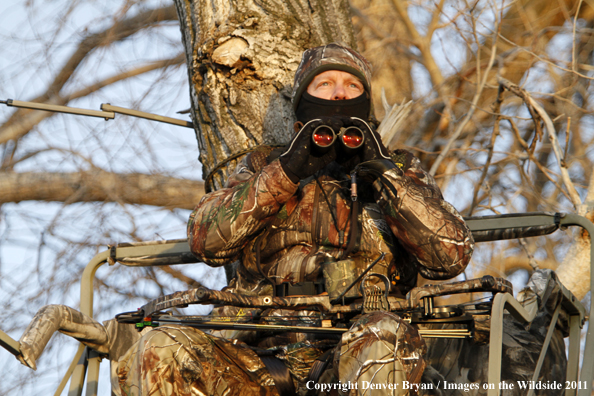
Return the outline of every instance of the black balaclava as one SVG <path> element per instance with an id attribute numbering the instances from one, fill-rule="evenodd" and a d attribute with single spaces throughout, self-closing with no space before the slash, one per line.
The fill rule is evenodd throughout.
<path id="1" fill-rule="evenodd" d="M 343 45 L 336 43 L 326 45 L 309 49 L 304 52 L 299 66 L 295 74 L 292 99 L 293 105 L 298 121 L 305 123 L 320 116 L 342 115 L 349 117 L 358 117 L 364 120 L 369 120 L 374 115 L 371 100 L 371 66 L 365 58 L 355 51 Z M 319 74 L 329 70 L 335 70 L 347 72 L 358 78 L 364 86 L 364 94 L 356 98 L 348 100 L 327 100 L 314 97 L 307 93 L 307 88 L 313 79 Z"/>
<path id="2" fill-rule="evenodd" d="M 357 117 L 365 120 L 368 119 L 370 111 L 370 101 L 367 91 L 355 98 L 346 100 L 330 100 L 318 98 L 311 95 L 305 91 L 302 95 L 295 111 L 297 120 L 304 124 L 313 119 L 326 116 L 334 116 L 339 115 L 349 117 Z"/>

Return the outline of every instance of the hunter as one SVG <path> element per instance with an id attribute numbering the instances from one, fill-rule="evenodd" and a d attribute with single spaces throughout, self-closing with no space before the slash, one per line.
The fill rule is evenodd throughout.
<path id="1" fill-rule="evenodd" d="M 428 279 L 450 279 L 464 271 L 473 250 L 473 237 L 460 215 L 443 197 L 433 178 L 420 168 L 420 161 L 406 150 L 388 151 L 376 131 L 371 100 L 371 69 L 366 59 L 351 49 L 336 43 L 306 50 L 295 75 L 292 100 L 296 118 L 294 139 L 282 149 L 260 148 L 245 157 L 228 180 L 226 188 L 205 195 L 191 215 L 187 230 L 191 249 L 197 258 L 214 267 L 238 262 L 236 274 L 225 291 L 251 296 L 285 296 L 327 293 L 333 298 L 341 294 L 341 280 L 354 279 L 376 261 L 371 272 L 378 274 L 368 286 L 402 297 L 416 284 L 418 274 Z M 323 393 L 360 395 L 365 394 L 408 394 L 412 384 L 419 384 L 424 368 L 425 343 L 415 328 L 391 312 L 377 311 L 362 315 L 346 333 L 335 338 L 306 333 L 269 333 L 231 330 L 204 332 L 191 327 L 163 325 L 147 333 L 119 362 L 118 374 L 123 395 L 278 395 Z M 262 310 L 223 306 L 214 308 L 211 316 L 229 320 L 253 320 L 260 323 L 310 326 L 320 318 L 317 311 Z M 344 296 L 358 298 L 359 285 Z M 344 130 L 359 131 L 363 136 L 350 136 Z M 322 144 L 318 147 L 312 136 L 315 131 Z"/>

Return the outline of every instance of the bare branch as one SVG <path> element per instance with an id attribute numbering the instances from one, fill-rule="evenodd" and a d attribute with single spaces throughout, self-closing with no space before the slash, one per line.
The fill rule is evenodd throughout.
<path id="1" fill-rule="evenodd" d="M 159 266 L 158 269 L 181 281 L 185 283 L 190 287 L 195 288 L 201 287 L 202 285 L 201 283 L 190 277 L 189 277 L 182 272 L 176 269 L 169 266 Z"/>
<path id="2" fill-rule="evenodd" d="M 129 18 L 117 21 L 111 26 L 105 30 L 97 33 L 91 34 L 83 39 L 76 50 L 65 63 L 50 85 L 45 93 L 34 100 L 41 102 L 46 100 L 55 95 L 59 95 L 61 90 L 64 85 L 70 78 L 76 69 L 92 50 L 127 38 L 141 30 L 162 22 L 177 20 L 177 15 L 173 4 L 165 7 L 146 11 Z"/>
<path id="3" fill-rule="evenodd" d="M 445 0 L 440 0 L 439 4 L 436 7 L 432 15 L 432 18 L 427 28 L 427 37 L 432 37 L 433 34 L 438 27 L 441 14 L 442 14 L 442 10 L 445 3 Z"/>
<path id="4" fill-rule="evenodd" d="M 561 171 L 562 180 L 570 196 L 570 198 L 575 208 L 576 208 L 581 204 L 581 200 L 577 191 L 569 175 L 568 169 L 564 164 L 564 159 L 562 156 L 562 151 L 558 142 L 554 125 L 552 121 L 544 109 L 530 96 L 528 96 L 531 105 L 544 121 L 548 135 L 550 140 Z"/>
<path id="5" fill-rule="evenodd" d="M 476 109 L 483 90 L 487 82 L 489 72 L 493 65 L 495 58 L 497 48 L 495 43 L 491 49 L 491 56 L 486 70 L 483 79 L 477 87 L 477 90 L 470 108 L 467 114 L 457 127 L 455 131 L 452 135 L 434 163 L 433 164 L 429 172 L 429 173 L 434 176 L 439 166 L 448 153 L 449 150 L 453 144 L 458 138 L 472 117 Z"/>
<path id="6" fill-rule="evenodd" d="M 513 93 L 524 99 L 529 110 L 533 114 L 535 126 L 538 132 L 538 128 L 539 120 L 535 118 L 538 117 L 544 121 L 548 134 L 550 140 L 561 171 L 561 178 L 568 192 L 570 200 L 576 209 L 581 204 L 581 200 L 569 175 L 567 167 L 564 164 L 564 159 L 562 156 L 562 150 L 559 145 L 556 135 L 556 131 L 553 123 L 546 111 L 532 98 L 530 94 L 520 87 L 501 77 L 498 77 L 498 81 Z M 532 151 L 533 147 L 529 149 Z"/>
<path id="7" fill-rule="evenodd" d="M 493 131 L 491 135 L 490 143 L 488 149 L 488 153 L 487 160 L 480 178 L 478 183 L 475 186 L 471 205 L 468 211 L 468 216 L 471 216 L 478 202 L 477 199 L 479 191 L 485 181 L 487 175 L 490 167 L 494 149 L 495 141 L 500 132 L 500 128 L 501 114 L 498 114 L 495 121 Z M 494 111 L 496 113 L 500 113 L 501 106 L 503 99 L 502 100 L 503 89 L 500 89 L 496 103 Z"/>
<path id="8" fill-rule="evenodd" d="M 518 240 L 523 249 L 526 254 L 527 255 L 530 267 L 534 270 L 538 270 L 539 266 L 533 254 L 529 251 L 528 246 L 528 244 L 525 238 L 519 238 Z"/>
<path id="9" fill-rule="evenodd" d="M 75 51 L 65 63 L 43 94 L 31 100 L 35 102 L 62 105 L 67 104 L 67 99 L 60 96 L 61 90 L 70 79 L 78 67 L 91 51 L 99 47 L 105 46 L 124 39 L 142 30 L 153 26 L 164 21 L 177 20 L 175 7 L 171 5 L 158 9 L 145 11 L 135 16 L 115 22 L 112 26 L 103 31 L 89 35 L 82 40 Z M 32 111 L 24 109 L 18 109 L 0 128 L 0 144 L 8 140 L 20 138 L 25 134 L 44 117 L 38 116 L 31 116 L 28 120 L 23 121 L 25 115 Z M 9 128 L 16 124 L 22 124 L 17 129 L 20 133 Z"/>
<path id="10" fill-rule="evenodd" d="M 505 118 L 510 124 L 516 136 L 516 139 L 528 154 L 530 159 L 538 168 L 557 188 L 561 192 L 569 199 L 570 199 L 566 192 L 562 189 L 560 185 L 550 176 L 551 171 L 545 167 L 534 157 L 534 153 L 530 149 L 528 143 L 522 138 L 519 131 L 511 118 L 505 117 Z"/>
<path id="11" fill-rule="evenodd" d="M 120 81 L 163 68 L 167 68 L 173 66 L 179 66 L 185 62 L 185 55 L 182 53 L 172 58 L 155 61 L 144 65 L 139 66 L 133 69 L 116 74 L 77 91 L 71 94 L 65 96 L 66 100 L 69 101 L 83 97 L 97 91 L 102 88 Z"/>
<path id="12" fill-rule="evenodd" d="M 422 58 L 411 52 L 406 46 L 407 38 L 391 36 L 381 31 L 377 24 L 368 17 L 358 8 L 349 2 L 352 14 L 361 20 L 363 24 L 370 29 L 373 34 L 378 38 L 381 39 L 383 44 L 387 44 L 391 46 L 408 57 L 422 64 Z"/>
<path id="13" fill-rule="evenodd" d="M 423 60 L 423 64 L 427 70 L 431 77 L 432 81 L 440 90 L 444 81 L 443 76 L 432 55 L 430 49 L 431 45 L 431 36 L 421 36 L 414 24 L 410 19 L 406 10 L 401 0 L 391 0 L 391 2 L 394 6 L 398 14 L 404 23 L 409 33 L 413 40 L 413 43 L 420 49 Z"/>
<path id="14" fill-rule="evenodd" d="M 15 202 L 34 200 L 66 202 L 89 202 L 93 201 L 129 203 L 134 204 L 160 206 L 170 209 L 174 208 L 191 209 L 199 202 L 204 192 L 203 182 L 175 178 L 162 175 L 135 174 L 116 174 L 98 170 L 69 173 L 29 172 L 24 173 L 0 172 L 0 203 Z"/>

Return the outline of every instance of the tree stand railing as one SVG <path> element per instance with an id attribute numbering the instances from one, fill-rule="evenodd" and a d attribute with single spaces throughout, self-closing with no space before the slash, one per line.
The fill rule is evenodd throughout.
<path id="1" fill-rule="evenodd" d="M 565 396 L 590 396 L 594 371 L 594 341 L 591 327 L 588 328 L 580 381 L 587 386 L 583 388 L 568 386 L 566 384 L 577 384 L 578 376 L 580 349 L 580 332 L 585 319 L 585 309 L 570 291 L 560 284 L 563 295 L 562 300 L 556 308 L 550 323 L 533 376 L 531 381 L 537 381 L 539 376 L 544 359 L 562 307 L 570 317 L 569 351 L 566 376 Z M 558 214 L 535 213 L 527 215 L 518 214 L 471 219 L 467 219 L 467 223 L 473 232 L 497 230 L 501 230 L 504 223 L 507 229 L 552 229 L 551 233 L 560 227 L 575 226 L 580 226 L 588 231 L 591 243 L 590 258 L 590 267 L 592 272 L 594 260 L 594 224 L 584 217 L 573 214 Z M 508 292 L 495 295 L 492 307 L 491 316 L 488 375 L 488 383 L 495 387 L 488 390 L 488 396 L 498 396 L 500 392 L 501 361 L 504 311 L 506 310 L 519 321 L 525 323 L 532 322 L 537 311 L 528 312 Z M 532 396 L 535 390 L 530 388 L 526 396 Z M 589 318 L 593 315 L 593 307 L 591 303 Z M 590 290 L 594 289 L 593 276 L 591 282 Z"/>

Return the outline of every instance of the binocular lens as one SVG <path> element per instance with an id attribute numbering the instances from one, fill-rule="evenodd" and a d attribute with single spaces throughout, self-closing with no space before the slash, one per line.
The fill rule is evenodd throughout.
<path id="1" fill-rule="evenodd" d="M 353 127 L 345 129 L 342 135 L 343 144 L 349 148 L 357 148 L 361 146 L 363 142 L 363 133 L 359 128 Z"/>
<path id="2" fill-rule="evenodd" d="M 340 139 L 345 148 L 350 149 L 357 149 L 363 145 L 364 139 L 364 135 L 362 130 L 354 126 L 351 126 L 346 128 L 342 128 L 338 134 L 329 126 L 324 125 L 320 125 L 313 131 L 312 138 L 313 143 L 320 149 L 326 150 L 333 144 L 337 137 Z"/>
<path id="3" fill-rule="evenodd" d="M 334 131 L 330 128 L 325 126 L 321 126 L 316 129 L 312 135 L 312 138 L 315 144 L 321 147 L 326 147 L 330 146 L 334 142 L 335 136 Z"/>

